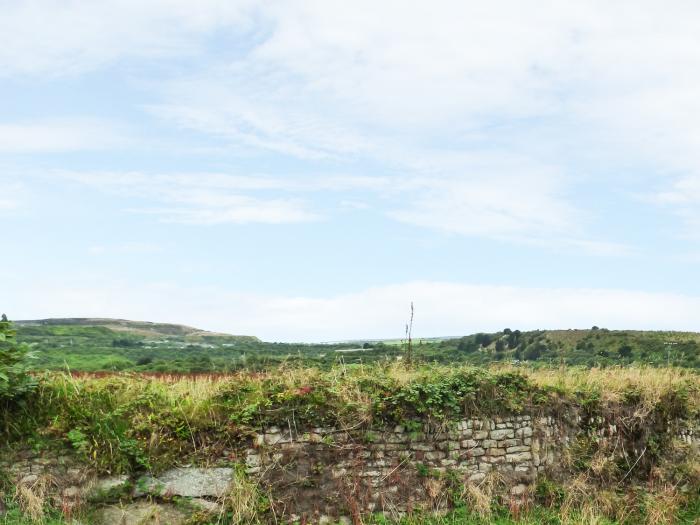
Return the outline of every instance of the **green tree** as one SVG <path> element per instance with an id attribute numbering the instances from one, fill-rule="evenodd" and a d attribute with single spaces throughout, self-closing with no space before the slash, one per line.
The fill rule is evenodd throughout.
<path id="1" fill-rule="evenodd" d="M 618 353 L 620 357 L 624 359 L 629 358 L 632 356 L 633 350 L 631 346 L 626 344 L 625 344 L 618 349 Z"/>
<path id="2" fill-rule="evenodd" d="M 19 344 L 16 340 L 16 331 L 3 313 L 0 323 L 0 400 L 6 400 L 18 397 L 32 390 L 36 384 L 34 378 L 29 375 L 28 359 L 33 357 L 26 344 Z"/>

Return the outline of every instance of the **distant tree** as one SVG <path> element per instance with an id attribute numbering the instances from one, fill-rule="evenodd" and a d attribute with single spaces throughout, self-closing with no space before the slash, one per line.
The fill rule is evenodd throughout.
<path id="1" fill-rule="evenodd" d="M 505 344 L 503 340 L 501 339 L 499 339 L 496 343 L 495 347 L 495 351 L 498 353 L 502 353 L 505 349 Z"/>
<path id="2" fill-rule="evenodd" d="M 503 334 L 508 335 L 512 334 L 512 330 L 510 328 L 506 328 L 503 330 Z"/>
<path id="3" fill-rule="evenodd" d="M 508 347 L 512 349 L 517 347 L 520 341 L 521 332 L 518 330 L 516 330 L 506 335 L 508 335 L 507 343 L 508 341 Z"/>
<path id="4" fill-rule="evenodd" d="M 480 346 L 485 348 L 486 347 L 490 345 L 492 341 L 492 337 L 490 334 L 482 333 L 477 333 L 475 336 L 475 342 Z"/>
<path id="5" fill-rule="evenodd" d="M 368 349 L 373 348 L 373 345 L 371 343 L 367 342 L 365 342 L 362 347 L 364 349 Z"/>
<path id="6" fill-rule="evenodd" d="M 16 332 L 4 313 L 0 322 L 0 400 L 16 398 L 31 391 L 36 385 L 35 381 L 29 374 L 28 359 L 33 357 L 25 344 L 16 343 Z"/>
<path id="7" fill-rule="evenodd" d="M 480 345 L 476 342 L 474 338 L 470 337 L 463 337 L 458 344 L 458 351 L 466 353 L 470 353 L 474 352 L 478 349 Z"/>
<path id="8" fill-rule="evenodd" d="M 618 349 L 618 353 L 621 358 L 628 358 L 632 356 L 632 352 L 633 350 L 631 346 L 626 344 L 624 345 L 623 345 Z"/>
<path id="9" fill-rule="evenodd" d="M 598 331 L 599 329 L 599 327 L 595 325 L 590 329 L 593 331 Z"/>
<path id="10" fill-rule="evenodd" d="M 525 360 L 536 360 L 541 357 L 543 352 L 546 348 L 541 343 L 537 343 L 528 347 L 527 348 L 524 353 L 523 356 Z"/>

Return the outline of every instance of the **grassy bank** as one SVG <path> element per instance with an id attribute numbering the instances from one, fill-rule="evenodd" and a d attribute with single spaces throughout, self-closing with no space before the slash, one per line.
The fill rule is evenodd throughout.
<path id="1" fill-rule="evenodd" d="M 668 420 L 697 420 L 700 416 L 700 376 L 689 369 L 629 367 L 597 369 L 500 367 L 484 368 L 427 365 L 409 369 L 396 363 L 384 366 L 342 366 L 324 370 L 316 368 L 282 368 L 272 372 L 242 372 L 225 375 L 159 375 L 119 374 L 98 376 L 46 373 L 38 376 L 38 389 L 21 400 L 6 404 L 0 414 L 0 430 L 6 450 L 30 446 L 34 448 L 70 447 L 101 473 L 159 471 L 173 464 L 220 456 L 224 450 L 243 446 L 257 429 L 271 425 L 287 428 L 292 420 L 297 427 L 330 426 L 351 430 L 361 436 L 386 425 L 446 424 L 465 415 L 494 415 L 524 412 L 568 418 L 604 422 L 610 418 L 620 423 L 620 430 L 646 450 L 643 460 L 633 468 L 614 459 L 614 452 L 585 437 L 573 444 L 565 466 L 572 474 L 566 483 L 543 480 L 538 486 L 531 509 L 503 509 L 483 484 L 476 489 L 444 485 L 456 509 L 441 517 L 414 516 L 405 519 L 404 525 L 426 523 L 435 525 L 497 523 L 507 524 L 632 523 L 693 523 L 699 516 L 700 464 L 668 426 Z M 10 510 L 1 524 L 23 524 L 12 489 L 6 486 L 5 497 Z M 252 513 L 246 518 L 251 523 L 268 518 Z M 381 524 L 383 518 L 377 516 L 366 523 Z M 53 525 L 62 523 L 57 513 L 54 521 L 44 521 Z"/>
<path id="2" fill-rule="evenodd" d="M 69 443 L 94 461 L 98 469 L 120 472 L 138 468 L 158 469 L 169 465 L 175 457 L 209 454 L 212 447 L 228 447 L 258 428 L 270 425 L 287 426 L 292 419 L 299 426 L 335 426 L 339 428 L 368 428 L 389 424 L 400 424 L 416 420 L 437 422 L 477 414 L 491 415 L 526 410 L 547 414 L 575 410 L 590 417 L 615 411 L 626 414 L 631 424 L 651 425 L 672 418 L 696 418 L 700 412 L 700 382 L 696 373 L 681 369 L 633 368 L 580 370 L 570 368 L 553 370 L 500 368 L 487 370 L 481 368 L 429 366 L 409 370 L 396 364 L 388 366 L 346 366 L 323 371 L 315 368 L 282 369 L 273 373 L 239 373 L 222 376 L 145 376 L 124 374 L 101 377 L 74 377 L 60 372 L 42 375 L 37 391 L 18 403 L 7 404 L 0 418 L 0 428 L 8 443 Z"/>

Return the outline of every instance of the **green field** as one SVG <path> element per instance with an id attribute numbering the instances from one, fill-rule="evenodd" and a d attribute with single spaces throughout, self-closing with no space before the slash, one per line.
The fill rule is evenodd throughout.
<path id="1" fill-rule="evenodd" d="M 265 342 L 254 337 L 216 334 L 178 325 L 156 324 L 107 320 L 54 320 L 50 321 L 22 322 L 17 325 L 19 341 L 27 343 L 36 352 L 35 369 L 68 369 L 78 371 L 219 372 L 269 369 L 282 364 L 327 367 L 337 364 L 369 363 L 400 359 L 406 355 L 406 343 L 399 339 L 383 341 L 357 341 L 328 344 L 283 343 Z M 687 332 L 617 331 L 595 328 L 587 330 L 520 331 L 507 329 L 496 333 L 481 333 L 452 338 L 414 339 L 412 346 L 414 359 L 420 362 L 455 363 L 482 365 L 497 362 L 535 366 L 553 366 L 568 365 L 598 367 L 638 364 L 700 368 L 700 333 Z"/>

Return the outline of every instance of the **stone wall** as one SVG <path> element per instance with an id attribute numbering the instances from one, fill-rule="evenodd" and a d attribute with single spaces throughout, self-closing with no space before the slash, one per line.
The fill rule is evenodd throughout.
<path id="1" fill-rule="evenodd" d="M 132 505 L 141 513 L 145 496 L 163 502 L 176 495 L 189 498 L 200 507 L 216 513 L 218 501 L 235 475 L 235 465 L 243 463 L 248 477 L 268 495 L 275 515 L 291 522 L 313 523 L 354 521 L 365 512 L 382 512 L 395 516 L 419 509 L 443 511 L 451 504 L 447 487 L 491 484 L 506 505 L 517 506 L 528 498 L 539 474 L 557 478 L 567 475 L 566 460 L 572 441 L 584 437 L 598 443 L 617 442 L 616 450 L 633 461 L 643 455 L 633 438 L 620 430 L 618 423 L 601 419 L 586 421 L 577 416 L 560 417 L 522 414 L 505 417 L 473 418 L 439 424 L 424 423 L 415 428 L 396 426 L 375 430 L 358 429 L 344 430 L 329 428 L 295 429 L 292 423 L 285 429 L 271 427 L 256 435 L 239 450 L 228 450 L 224 457 L 207 458 L 206 465 L 182 465 L 157 476 L 141 474 L 96 479 L 88 465 L 82 464 L 70 453 L 21 451 L 0 460 L 0 467 L 17 485 L 31 485 L 42 479 L 49 479 L 49 490 L 56 506 L 69 510 L 90 499 L 90 495 L 115 489 L 122 498 L 134 499 Z M 673 426 L 670 421 L 667 431 L 694 447 L 700 447 L 700 434 L 693 428 Z M 174 524 L 179 522 L 171 515 L 168 519 Z"/>
<path id="2" fill-rule="evenodd" d="M 256 477 L 276 495 L 275 502 L 279 513 L 312 519 L 322 516 L 355 515 L 365 512 L 382 512 L 401 514 L 419 508 L 439 510 L 448 504 L 440 490 L 440 479 L 449 475 L 477 485 L 489 475 L 496 475 L 506 496 L 517 501 L 523 498 L 539 473 L 556 464 L 569 433 L 551 417 L 532 418 L 529 414 L 491 419 L 467 419 L 448 425 L 433 427 L 427 424 L 418 429 L 410 430 L 402 426 L 362 434 L 319 428 L 301 434 L 273 427 L 258 435 L 254 446 L 247 450 L 246 461 L 248 475 Z"/>
<path id="3" fill-rule="evenodd" d="M 254 445 L 246 451 L 247 472 L 272 493 L 276 513 L 298 519 L 316 521 L 325 516 L 354 518 L 365 512 L 382 512 L 397 516 L 418 509 L 441 511 L 449 505 L 445 489 L 449 483 L 466 486 L 493 482 L 504 503 L 516 507 L 528 498 L 539 474 L 554 478 L 566 477 L 566 457 L 573 439 L 585 437 L 600 445 L 618 441 L 617 453 L 634 461 L 642 452 L 620 432 L 617 424 L 600 419 L 585 422 L 581 417 L 561 418 L 516 415 L 511 417 L 473 418 L 438 426 L 426 424 L 418 429 L 408 429 L 403 426 L 362 433 L 319 428 L 301 432 L 273 427 L 256 436 Z M 690 428 L 668 429 L 689 444 L 700 447 L 700 436 Z"/>

